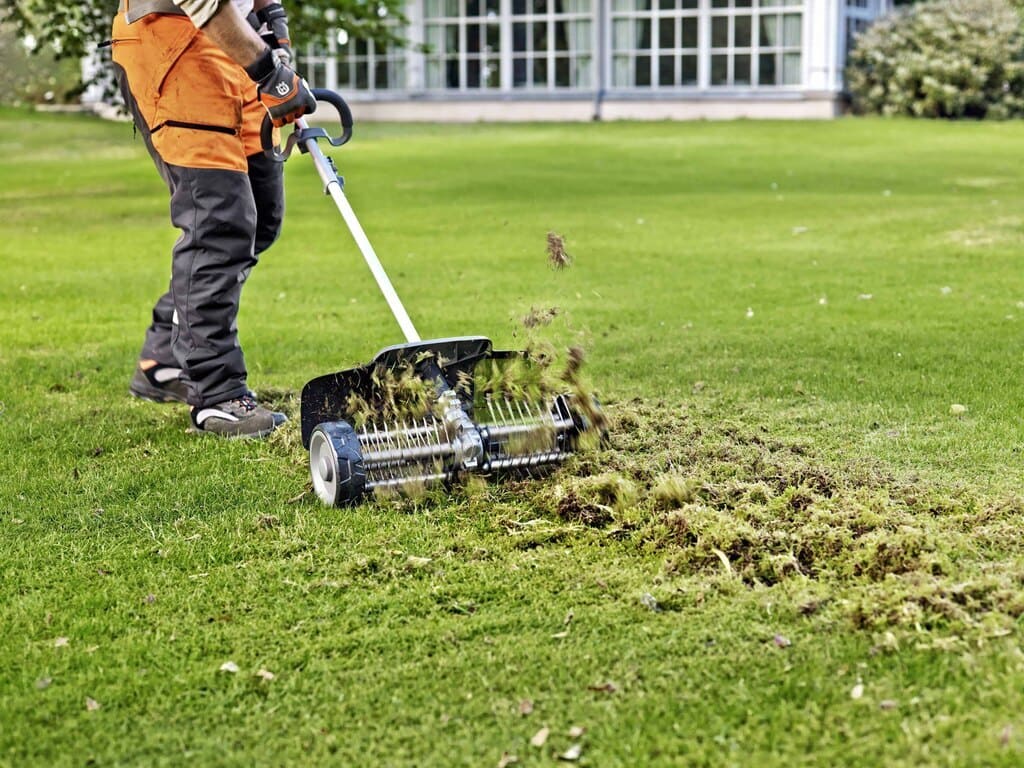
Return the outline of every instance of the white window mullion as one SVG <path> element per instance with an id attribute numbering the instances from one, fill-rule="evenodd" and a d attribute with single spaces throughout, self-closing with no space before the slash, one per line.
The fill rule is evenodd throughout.
<path id="1" fill-rule="evenodd" d="M 706 91 L 710 85 L 711 56 L 710 52 L 711 44 L 710 37 L 711 33 L 710 0 L 700 0 L 698 7 L 699 12 L 698 21 L 698 88 Z"/>
<path id="2" fill-rule="evenodd" d="M 660 10 L 658 0 L 651 0 L 650 22 L 651 34 L 650 47 L 651 73 L 650 88 L 653 90 L 658 90 L 660 77 L 659 75 L 660 69 L 658 60 L 660 52 Z"/>
<path id="3" fill-rule="evenodd" d="M 458 50 L 457 55 L 459 79 L 457 91 L 463 92 L 467 90 L 468 77 L 467 76 L 467 47 L 468 41 L 466 15 L 466 4 L 465 0 L 459 0 L 460 17 L 458 21 Z M 447 68 L 447 62 L 444 67 Z"/>
<path id="4" fill-rule="evenodd" d="M 405 50 L 405 61 L 406 65 L 405 80 L 400 86 L 410 91 L 417 92 L 425 90 L 426 82 L 425 74 L 426 64 L 426 57 L 421 49 L 425 41 L 425 28 L 424 19 L 425 15 L 424 0 L 413 0 L 407 4 L 407 13 L 409 20 L 407 31 L 410 43 Z"/>
<path id="5" fill-rule="evenodd" d="M 512 91 L 513 85 L 512 29 L 512 5 L 511 0 L 500 0 L 499 13 L 499 30 L 500 52 L 499 56 L 500 78 L 500 91 L 505 92 Z"/>
<path id="6" fill-rule="evenodd" d="M 327 55 L 324 60 L 324 68 L 325 80 L 324 87 L 329 90 L 338 91 L 337 72 L 337 29 L 331 29 L 328 34 L 327 39 Z"/>
<path id="7" fill-rule="evenodd" d="M 673 83 L 674 87 L 678 88 L 682 86 L 683 75 L 682 70 L 682 14 L 676 17 L 674 25 L 673 72 Z"/>
<path id="8" fill-rule="evenodd" d="M 727 18 L 727 48 L 726 52 L 727 70 L 726 83 L 728 87 L 735 87 L 735 66 L 736 56 L 735 35 L 736 17 L 734 9 L 729 8 Z"/>
<path id="9" fill-rule="evenodd" d="M 751 62 L 750 71 L 750 88 L 760 88 L 760 74 L 759 70 L 760 58 L 760 16 L 761 10 L 759 9 L 751 9 L 751 28 L 750 51 Z"/>
<path id="10" fill-rule="evenodd" d="M 594 0 L 595 4 L 599 2 L 604 21 L 602 30 L 602 24 L 596 24 L 593 32 L 596 45 L 594 54 L 595 66 L 604 68 L 596 71 L 597 77 L 596 88 L 600 89 L 603 85 L 606 91 L 614 88 L 612 80 L 614 73 L 614 56 L 612 30 L 614 22 L 612 14 L 611 0 Z M 597 40 L 599 35 L 603 38 L 603 56 L 601 41 Z"/>
<path id="11" fill-rule="evenodd" d="M 547 83 L 546 90 L 550 92 L 554 91 L 556 82 L 555 65 L 555 47 L 554 43 L 555 25 L 552 9 L 553 2 L 549 0 L 544 18 L 546 34 Z"/>

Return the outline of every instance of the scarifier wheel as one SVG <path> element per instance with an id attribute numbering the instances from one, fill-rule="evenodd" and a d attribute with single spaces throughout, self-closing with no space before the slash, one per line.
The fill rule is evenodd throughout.
<path id="1" fill-rule="evenodd" d="M 354 430 L 346 421 L 319 424 L 312 434 L 309 446 L 311 475 L 315 492 L 320 499 L 331 506 L 340 506 L 354 501 L 364 494 L 366 477 L 358 439 Z"/>

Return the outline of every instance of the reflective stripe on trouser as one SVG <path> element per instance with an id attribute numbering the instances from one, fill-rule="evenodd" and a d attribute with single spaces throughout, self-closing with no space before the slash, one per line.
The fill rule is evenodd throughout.
<path id="1" fill-rule="evenodd" d="M 283 211 L 282 168 L 262 155 L 259 133 L 265 112 L 247 75 L 183 16 L 148 16 L 129 26 L 119 14 L 113 25 L 113 56 L 123 96 L 169 191 L 172 223 L 182 232 L 172 251 L 172 273 L 169 290 L 156 304 L 140 357 L 181 367 L 191 384 L 189 402 L 198 406 L 214 404 L 247 393 L 245 361 L 237 339 L 236 321 L 242 285 L 261 252 L 270 246 L 279 234 Z"/>

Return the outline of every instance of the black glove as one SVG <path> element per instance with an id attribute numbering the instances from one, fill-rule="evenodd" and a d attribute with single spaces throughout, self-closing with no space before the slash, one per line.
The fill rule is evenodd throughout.
<path id="1" fill-rule="evenodd" d="M 305 81 L 290 67 L 276 62 L 271 50 L 267 49 L 261 57 L 245 70 L 258 85 L 258 98 L 267 110 L 275 127 L 281 127 L 304 115 L 313 113 L 316 108 L 316 100 Z"/>
<path id="2" fill-rule="evenodd" d="M 278 62 L 290 66 L 294 60 L 288 27 L 287 15 L 282 5 L 276 3 L 268 5 L 256 12 L 257 20 L 269 30 L 261 36 L 270 45 Z"/>

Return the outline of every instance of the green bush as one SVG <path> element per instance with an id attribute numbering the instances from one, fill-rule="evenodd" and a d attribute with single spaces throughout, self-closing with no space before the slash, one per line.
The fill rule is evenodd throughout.
<path id="1" fill-rule="evenodd" d="M 1024 114 L 1024 41 L 1021 34 L 1021 17 L 1010 0 L 929 0 L 898 11 L 878 21 L 859 37 L 848 61 L 847 80 L 855 112 L 937 118 L 1006 118 Z"/>

